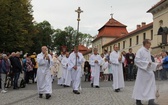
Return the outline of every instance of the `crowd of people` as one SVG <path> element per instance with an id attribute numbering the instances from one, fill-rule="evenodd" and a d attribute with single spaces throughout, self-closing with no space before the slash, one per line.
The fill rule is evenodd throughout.
<path id="1" fill-rule="evenodd" d="M 66 48 L 63 48 L 61 53 L 58 57 L 58 55 L 48 51 L 48 48 L 45 46 L 42 47 L 42 52 L 36 56 L 35 52 L 32 54 L 26 53 L 22 58 L 20 52 L 13 52 L 10 54 L 0 53 L 0 65 L 1 81 L 1 85 L 2 93 L 6 93 L 5 87 L 9 87 L 7 82 L 7 77 L 10 77 L 11 82 L 11 86 L 13 86 L 13 89 L 19 89 L 19 85 L 18 80 L 20 77 L 20 73 L 24 73 L 24 78 L 25 84 L 29 84 L 31 79 L 33 83 L 37 82 L 37 87 L 39 95 L 39 98 L 42 98 L 45 93 L 48 100 L 51 96 L 52 90 L 52 83 L 56 78 L 57 84 L 64 87 L 68 87 L 72 86 L 73 92 L 75 94 L 80 94 L 79 90 L 81 89 L 81 78 L 83 75 L 85 76 L 84 81 L 89 81 L 91 86 L 91 87 L 100 88 L 100 80 L 105 81 L 113 81 L 113 88 L 115 92 L 118 92 L 125 87 L 124 80 L 132 81 L 136 79 L 133 96 L 137 101 L 137 105 L 142 105 L 140 100 L 145 100 L 146 97 L 140 96 L 138 92 L 140 82 L 144 82 L 140 85 L 145 85 L 146 81 L 145 79 L 141 80 L 145 75 L 148 76 L 145 71 L 152 68 L 147 66 L 158 64 L 156 70 L 154 70 L 155 65 L 149 73 L 153 73 L 155 77 L 152 77 L 151 81 L 154 81 L 155 78 L 161 80 L 167 80 L 168 76 L 167 71 L 168 73 L 168 58 L 167 54 L 168 54 L 165 50 L 159 54 L 152 56 L 148 50 L 151 44 L 149 40 L 145 40 L 143 43 L 144 46 L 134 55 L 132 48 L 129 49 L 127 54 L 126 51 L 120 52 L 118 46 L 116 45 L 113 46 L 113 52 L 105 50 L 102 54 L 98 54 L 97 48 L 93 48 L 93 53 L 90 57 L 88 61 L 85 60 L 82 54 L 78 50 L 76 46 L 71 53 L 66 50 Z M 153 103 L 154 96 L 149 103 Z M 152 82 L 153 86 L 156 83 Z M 152 104 L 150 105 L 156 105 Z"/>
<path id="2" fill-rule="evenodd" d="M 35 53 L 31 55 L 29 54 L 25 54 L 22 59 L 21 56 L 20 52 L 12 52 L 11 54 L 7 53 L 9 54 L 1 53 L 0 56 L 0 62 L 1 84 L 0 83 L 2 91 L 0 92 L 4 93 L 8 92 L 4 89 L 6 88 L 10 88 L 9 87 L 13 86 L 13 89 L 19 89 L 20 86 L 19 85 L 18 81 L 20 77 L 21 72 L 22 73 L 24 74 L 24 78 L 23 78 L 26 84 L 28 84 L 30 83 L 29 80 L 32 79 L 33 84 L 35 81 L 37 69 L 38 68 L 36 60 L 36 55 Z"/>

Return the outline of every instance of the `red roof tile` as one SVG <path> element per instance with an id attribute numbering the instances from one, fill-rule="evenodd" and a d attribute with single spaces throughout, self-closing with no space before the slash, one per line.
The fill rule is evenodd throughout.
<path id="1" fill-rule="evenodd" d="M 83 55 L 88 55 L 86 54 L 92 53 L 92 48 L 88 50 L 84 52 L 83 51 Z"/>
<path id="2" fill-rule="evenodd" d="M 78 48 L 79 51 L 87 51 L 89 49 L 83 45 L 79 45 Z"/>
<path id="3" fill-rule="evenodd" d="M 160 5 L 166 1 L 168 0 L 160 0 L 160 1 L 147 11 L 148 12 L 149 12 Z"/>

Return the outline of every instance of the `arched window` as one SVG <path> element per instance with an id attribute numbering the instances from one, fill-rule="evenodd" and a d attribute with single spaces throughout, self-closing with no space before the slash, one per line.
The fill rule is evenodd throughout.
<path id="1" fill-rule="evenodd" d="M 160 20 L 159 23 L 160 26 L 164 25 L 163 24 L 163 20 Z"/>

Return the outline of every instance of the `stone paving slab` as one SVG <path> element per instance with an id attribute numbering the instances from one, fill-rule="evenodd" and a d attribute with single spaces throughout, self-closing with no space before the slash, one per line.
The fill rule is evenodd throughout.
<path id="1" fill-rule="evenodd" d="M 8 93 L 4 94 L 0 93 L 0 105 L 135 105 L 135 100 L 131 98 L 134 84 L 134 82 L 126 82 L 126 87 L 118 93 L 114 92 L 114 91 L 111 86 L 111 82 L 104 82 L 100 84 L 106 84 L 106 87 L 102 87 L 98 89 L 96 88 L 90 88 L 90 84 L 88 83 L 83 83 L 83 87 L 80 95 L 76 95 L 72 93 L 72 89 L 70 88 L 62 88 L 59 86 L 58 88 L 54 88 L 53 91 L 53 93 L 51 99 L 47 100 L 45 98 L 39 99 L 38 96 L 36 88 L 36 84 L 31 84 L 27 86 L 27 87 L 23 89 L 15 90 L 10 89 L 9 88 Z M 157 86 L 159 86 L 160 97 L 157 100 L 157 102 L 161 105 L 168 105 L 168 81 L 157 81 Z M 147 105 L 147 101 L 143 101 L 143 104 Z M 56 84 L 52 84 L 55 86 L 56 86 Z"/>

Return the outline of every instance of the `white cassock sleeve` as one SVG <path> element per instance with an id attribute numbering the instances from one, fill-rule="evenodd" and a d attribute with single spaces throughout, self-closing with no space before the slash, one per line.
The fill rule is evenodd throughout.
<path id="1" fill-rule="evenodd" d="M 77 60 L 79 64 L 82 64 L 84 60 L 83 56 L 81 55 L 83 54 L 78 53 L 79 58 L 77 59 L 79 60 Z"/>
<path id="2" fill-rule="evenodd" d="M 141 69 L 143 70 L 147 70 L 145 71 L 149 70 L 147 69 L 150 62 L 148 61 L 146 61 L 142 59 L 140 51 L 139 50 L 136 54 L 136 56 L 134 60 L 136 66 Z"/>
<path id="3" fill-rule="evenodd" d="M 159 63 L 155 63 L 153 61 L 149 67 L 148 65 L 148 70 L 152 71 L 156 71 L 157 67 Z"/>
<path id="4" fill-rule="evenodd" d="M 41 66 L 45 65 L 47 60 L 44 59 L 42 55 L 43 54 L 38 54 L 37 58 L 37 62 L 39 66 Z"/>
<path id="5" fill-rule="evenodd" d="M 61 61 L 61 63 L 64 69 L 65 68 L 66 70 L 67 66 L 67 61 L 66 60 L 68 59 L 63 58 Z"/>
<path id="6" fill-rule="evenodd" d="M 101 66 L 103 62 L 101 55 L 100 57 L 99 55 L 97 62 L 98 60 L 98 65 L 100 65 Z"/>
<path id="7" fill-rule="evenodd" d="M 118 54 L 117 54 L 113 52 L 110 54 L 110 60 L 112 64 L 118 65 L 119 63 L 118 58 Z"/>
<path id="8" fill-rule="evenodd" d="M 123 55 L 122 57 L 122 63 L 126 62 L 125 61 L 125 57 Z"/>
<path id="9" fill-rule="evenodd" d="M 95 66 L 95 61 L 92 55 L 91 55 L 89 59 L 89 63 L 91 66 Z"/>
<path id="10" fill-rule="evenodd" d="M 76 59 L 73 59 L 72 55 L 73 56 L 71 53 L 68 59 L 68 70 L 72 70 L 72 69 L 75 65 L 73 61 L 74 60 Z"/>

